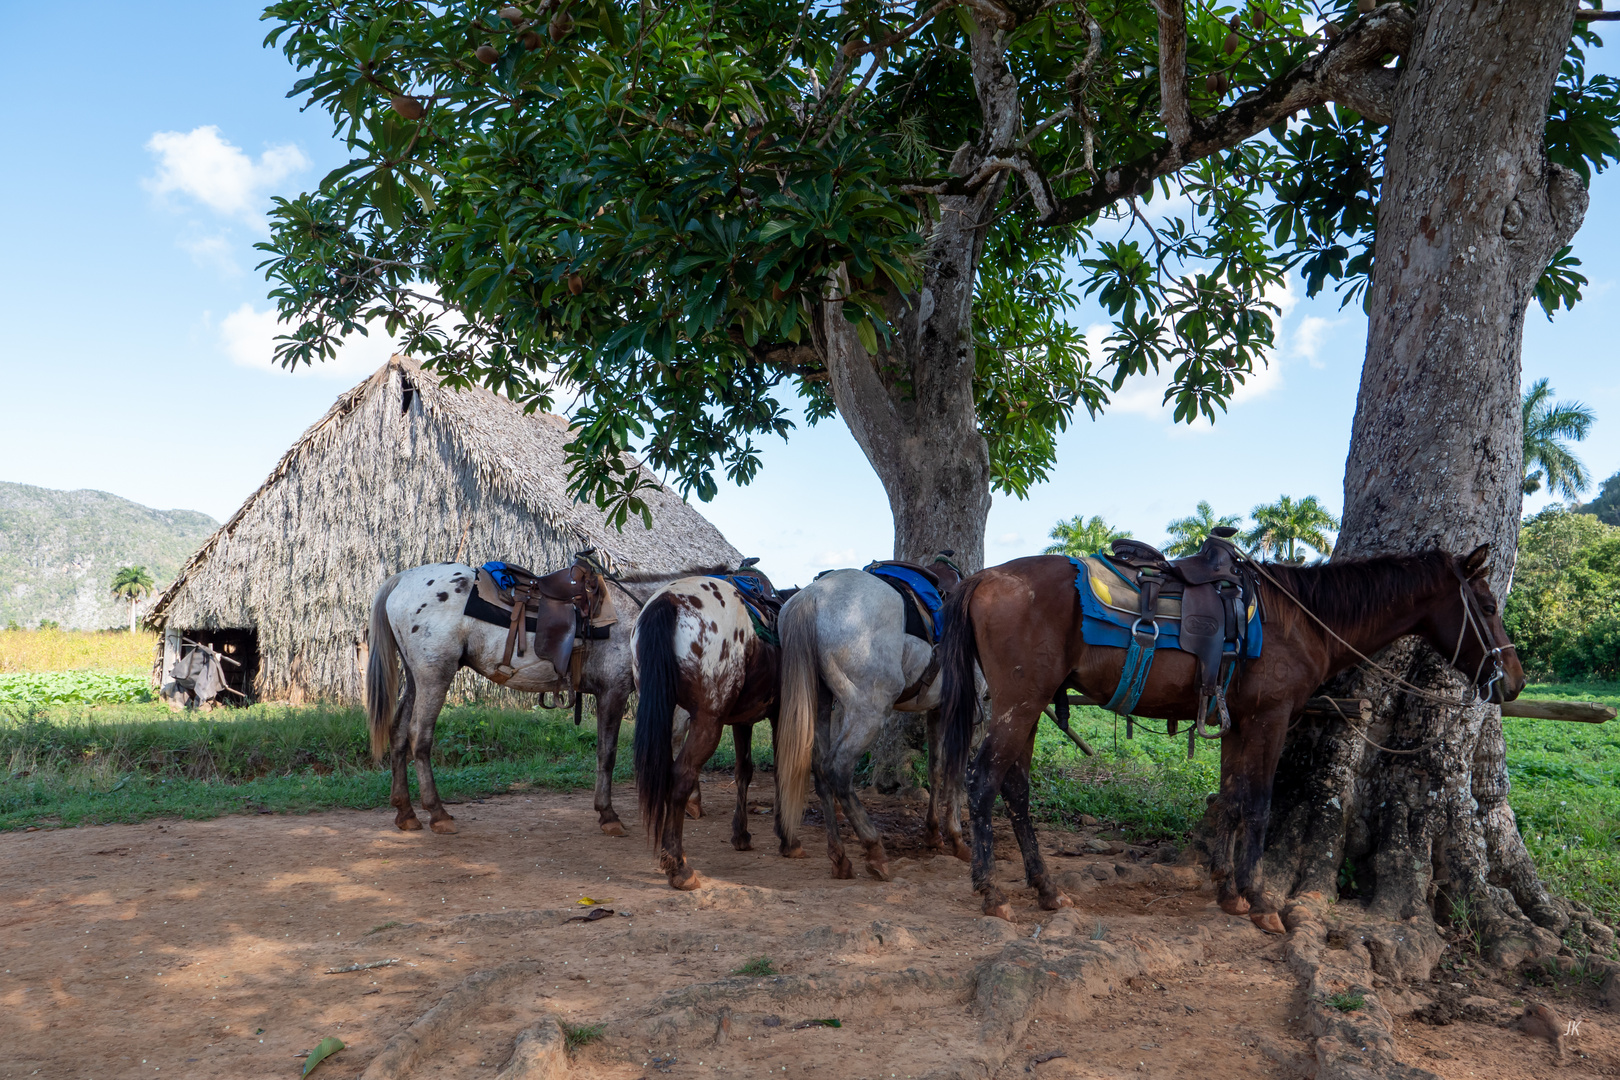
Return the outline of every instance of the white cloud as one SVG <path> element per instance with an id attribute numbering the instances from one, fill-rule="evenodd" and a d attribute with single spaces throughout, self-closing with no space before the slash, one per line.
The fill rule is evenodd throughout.
<path id="1" fill-rule="evenodd" d="M 291 332 L 291 325 L 278 323 L 275 308 L 257 312 L 251 303 L 244 303 L 221 320 L 218 327 L 220 340 L 229 359 L 239 366 L 280 373 L 286 371 L 274 361 L 275 337 Z M 393 339 L 378 324 L 370 327 L 368 336 L 354 335 L 345 340 L 334 359 L 296 368 L 292 373 L 352 381 L 369 374 L 385 363 L 394 351 Z"/>
<path id="2" fill-rule="evenodd" d="M 218 126 L 206 125 L 185 133 L 167 131 L 154 133 L 145 147 L 158 158 L 157 173 L 143 181 L 143 186 L 157 196 L 185 195 L 220 215 L 263 228 L 262 207 L 271 188 L 310 165 L 310 161 L 298 147 L 290 144 L 271 147 L 262 153 L 257 161 L 222 137 Z"/>
<path id="3" fill-rule="evenodd" d="M 243 271 L 232 253 L 233 246 L 225 234 L 211 234 L 187 238 L 183 238 L 178 241 L 179 246 L 190 254 L 199 265 L 214 267 L 225 275 L 235 277 Z"/>
<path id="4" fill-rule="evenodd" d="M 846 549 L 825 551 L 810 561 L 811 568 L 818 570 L 832 568 L 848 567 L 856 564 L 857 558 L 856 550 L 852 547 Z"/>
<path id="5" fill-rule="evenodd" d="M 996 545 L 1009 546 L 1021 544 L 1024 540 L 1020 533 L 1010 532 L 999 535 L 995 540 Z"/>
<path id="6" fill-rule="evenodd" d="M 1331 320 L 1317 316 L 1307 316 L 1301 322 L 1294 333 L 1293 342 L 1294 352 L 1305 359 L 1315 368 L 1321 368 L 1325 365 L 1318 358 L 1319 352 L 1329 330 L 1341 324 L 1344 320 Z"/>

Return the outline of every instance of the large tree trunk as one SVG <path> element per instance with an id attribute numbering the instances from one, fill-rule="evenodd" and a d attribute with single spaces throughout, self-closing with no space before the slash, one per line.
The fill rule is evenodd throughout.
<path id="1" fill-rule="evenodd" d="M 1461 554 L 1486 541 L 1493 547 L 1490 585 L 1500 598 L 1511 583 L 1522 498 L 1520 367 L 1523 321 L 1540 273 L 1581 224 L 1588 198 L 1573 172 L 1548 162 L 1542 148 L 1548 102 L 1571 32 L 1576 0 L 1539 0 L 1515 5 L 1441 0 L 1421 5 L 1401 81 L 1379 205 L 1367 348 L 1344 485 L 1345 511 L 1335 558 L 1442 548 Z M 1395 919 L 1464 913 L 1487 933 L 1500 963 L 1557 947 L 1571 916 L 1540 884 L 1506 803 L 1508 788 L 1499 708 L 1440 706 L 1383 688 L 1355 673 L 1337 691 L 1373 698 L 1378 714 L 1368 738 L 1401 754 L 1378 750 L 1339 723 L 1301 722 L 1284 751 L 1266 866 L 1268 887 L 1282 893 L 1336 893 L 1345 868 L 1374 912 Z M 1453 698 L 1467 697 L 1469 683 L 1427 646 L 1407 638 L 1379 658 L 1407 680 Z"/>
<path id="2" fill-rule="evenodd" d="M 975 284 L 992 213 L 1004 193 L 1007 175 L 1002 172 L 971 195 L 939 197 L 939 218 L 922 222 L 927 239 L 920 292 L 889 291 L 887 312 L 893 332 L 874 357 L 865 350 L 835 297 L 823 306 L 822 323 L 831 387 L 839 411 L 885 488 L 894 520 L 893 557 L 927 563 L 941 550 L 954 550 L 954 560 L 966 573 L 980 569 L 984 561 L 984 537 L 991 496 L 988 446 L 978 428 L 974 391 L 975 354 L 972 323 Z M 951 172 L 971 176 L 989 148 L 1009 144 L 1020 123 L 1019 99 L 995 28 L 979 26 L 972 37 L 972 65 L 984 124 L 977 144 L 964 144 L 953 157 Z M 873 783 L 880 791 L 909 790 L 925 744 L 924 719 L 920 714 L 894 714 L 872 749 Z"/>

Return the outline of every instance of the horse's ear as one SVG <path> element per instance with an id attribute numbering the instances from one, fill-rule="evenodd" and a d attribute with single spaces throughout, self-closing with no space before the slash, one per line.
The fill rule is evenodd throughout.
<path id="1" fill-rule="evenodd" d="M 1490 543 L 1480 545 L 1469 554 L 1461 560 L 1462 569 L 1467 577 L 1471 579 L 1482 575 L 1486 567 L 1490 552 Z"/>

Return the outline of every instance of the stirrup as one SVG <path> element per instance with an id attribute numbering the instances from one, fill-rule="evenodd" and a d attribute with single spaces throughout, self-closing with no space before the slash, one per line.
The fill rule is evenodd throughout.
<path id="1" fill-rule="evenodd" d="M 1225 737 L 1231 730 L 1231 721 L 1225 698 L 1224 687 L 1217 687 L 1214 697 L 1219 717 L 1219 729 L 1211 734 L 1205 724 L 1209 699 L 1201 697 L 1195 727 L 1197 736 L 1206 739 L 1217 739 Z"/>

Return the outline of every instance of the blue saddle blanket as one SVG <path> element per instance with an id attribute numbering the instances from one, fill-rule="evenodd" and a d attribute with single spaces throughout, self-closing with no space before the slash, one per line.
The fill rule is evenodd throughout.
<path id="1" fill-rule="evenodd" d="M 928 610 L 931 618 L 933 642 L 937 644 L 943 631 L 943 599 L 935 585 L 922 575 L 909 568 L 887 564 L 873 563 L 864 568 L 866 572 L 901 582 L 914 593 Z"/>
<path id="2" fill-rule="evenodd" d="M 1137 621 L 1139 589 L 1099 553 L 1085 558 L 1069 558 L 1076 571 L 1075 586 L 1080 596 L 1082 609 L 1082 637 L 1085 644 L 1125 649 L 1131 645 L 1131 626 Z M 1158 648 L 1179 648 L 1180 599 L 1160 597 L 1158 609 Z M 1250 596 L 1245 641 L 1246 658 L 1259 658 L 1262 646 L 1262 623 L 1254 598 Z"/>
<path id="3" fill-rule="evenodd" d="M 498 561 L 489 561 L 483 564 L 482 568 L 490 574 L 499 588 L 504 592 L 511 589 L 515 585 L 515 580 L 507 568 L 508 564 Z"/>

